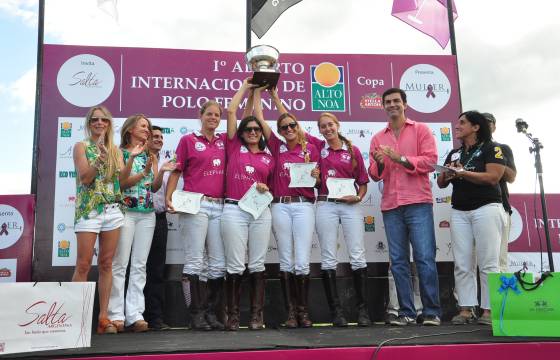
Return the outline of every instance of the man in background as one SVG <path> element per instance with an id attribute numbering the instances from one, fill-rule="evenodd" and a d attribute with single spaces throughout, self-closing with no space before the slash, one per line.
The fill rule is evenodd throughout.
<path id="1" fill-rule="evenodd" d="M 164 177 L 160 188 L 154 195 L 153 199 L 156 216 L 156 224 L 146 267 L 147 278 L 144 290 L 145 300 L 145 308 L 144 317 L 152 330 L 163 330 L 170 328 L 163 320 L 163 311 L 165 300 L 165 281 L 164 274 L 165 270 L 168 226 L 166 215 L 166 209 L 165 194 L 168 176 L 167 172 L 173 170 L 175 166 L 174 161 L 166 161 L 160 157 L 160 152 L 163 146 L 163 139 L 162 128 L 158 126 L 152 126 L 152 135 L 148 145 L 149 152 L 158 159 L 158 176 Z"/>
<path id="2" fill-rule="evenodd" d="M 504 209 L 507 214 L 506 219 L 502 233 L 502 237 L 500 246 L 499 261 L 499 266 L 500 272 L 508 272 L 508 245 L 511 226 L 511 218 L 512 210 L 509 201 L 509 192 L 507 183 L 514 183 L 516 176 L 516 169 L 513 154 L 511 149 L 507 144 L 499 143 L 503 153 L 506 167 L 503 175 L 499 183 L 502 196 L 502 202 Z M 489 113 L 483 113 L 482 115 L 488 120 L 492 134 L 495 132 L 496 126 L 496 120 L 493 114 Z"/>

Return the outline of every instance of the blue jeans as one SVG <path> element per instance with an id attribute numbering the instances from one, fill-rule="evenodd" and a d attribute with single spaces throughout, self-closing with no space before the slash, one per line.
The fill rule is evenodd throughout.
<path id="1" fill-rule="evenodd" d="M 435 260 L 436 250 L 433 215 L 433 204 L 414 204 L 401 206 L 395 209 L 383 212 L 383 219 L 388 242 L 391 267 L 396 287 L 400 310 L 398 314 L 416 318 L 416 310 L 414 305 L 410 266 L 410 243 L 413 250 L 413 258 L 417 268 L 420 288 L 420 294 L 423 306 L 423 315 L 433 315 L 440 316 L 439 288 L 437 268 Z"/>

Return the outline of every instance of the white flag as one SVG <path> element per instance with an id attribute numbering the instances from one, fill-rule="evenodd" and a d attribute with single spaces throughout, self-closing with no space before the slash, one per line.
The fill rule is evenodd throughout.
<path id="1" fill-rule="evenodd" d="M 114 18 L 117 23 L 118 23 L 118 21 L 117 0 L 97 0 L 98 6 L 101 10 L 110 16 Z"/>

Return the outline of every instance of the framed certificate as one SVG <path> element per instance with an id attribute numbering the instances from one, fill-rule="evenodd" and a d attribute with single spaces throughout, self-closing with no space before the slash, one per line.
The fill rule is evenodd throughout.
<path id="1" fill-rule="evenodd" d="M 238 206 L 243 210 L 251 214 L 256 220 L 268 206 L 272 202 L 273 198 L 272 194 L 268 191 L 263 193 L 259 192 L 256 187 L 257 183 L 255 182 L 238 202 Z"/>
<path id="2" fill-rule="evenodd" d="M 338 199 L 347 196 L 356 196 L 357 194 L 355 186 L 355 179 L 351 178 L 335 178 L 329 177 L 326 182 L 327 188 L 329 193 L 328 198 Z"/>
<path id="3" fill-rule="evenodd" d="M 310 175 L 312 171 L 317 165 L 317 162 L 312 162 L 308 163 L 290 163 L 290 181 L 289 188 L 304 187 L 314 187 L 316 183 L 316 179 Z"/>
<path id="4" fill-rule="evenodd" d="M 177 212 L 192 214 L 196 214 L 200 211 L 201 201 L 203 194 L 199 193 L 185 191 L 179 190 L 175 190 L 172 195 L 172 203 L 175 210 Z"/>

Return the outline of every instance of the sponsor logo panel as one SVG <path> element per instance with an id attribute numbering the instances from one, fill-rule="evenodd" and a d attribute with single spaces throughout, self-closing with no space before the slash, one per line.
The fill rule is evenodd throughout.
<path id="1" fill-rule="evenodd" d="M 345 95 L 344 74 L 344 70 L 343 66 L 339 66 L 329 62 L 324 62 L 317 65 L 311 65 L 311 83 L 312 111 L 320 111 L 341 112 L 345 112 Z"/>

